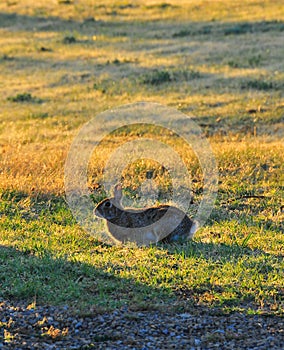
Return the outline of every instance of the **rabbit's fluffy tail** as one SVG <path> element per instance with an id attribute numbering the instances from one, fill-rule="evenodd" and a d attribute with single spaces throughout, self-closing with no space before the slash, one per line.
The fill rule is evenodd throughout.
<path id="1" fill-rule="evenodd" d="M 193 221 L 193 223 L 190 229 L 190 238 L 193 237 L 193 236 L 199 228 L 199 224 L 198 221 Z"/>

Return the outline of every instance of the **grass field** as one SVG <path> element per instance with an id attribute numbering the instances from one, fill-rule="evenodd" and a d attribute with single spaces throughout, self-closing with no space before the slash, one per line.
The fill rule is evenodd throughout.
<path id="1" fill-rule="evenodd" d="M 283 314 L 284 142 L 284 8 L 281 0 L 191 1 L 99 1 L 15 1 L 9 0 L 0 2 L 0 246 L 0 298 L 55 305 L 67 304 L 82 313 L 116 308 L 126 304 L 134 310 L 155 309 L 192 310 L 197 304 L 226 313 L 235 310 L 251 313 Z M 190 243 L 144 247 L 107 245 L 85 232 L 75 221 L 64 199 L 64 163 L 71 143 L 82 125 L 99 113 L 123 104 L 139 101 L 158 102 L 194 116 L 210 143 L 218 163 L 219 175 L 218 197 L 210 218 Z M 89 170 L 89 186 L 95 188 L 102 182 L 102 171 L 107 155 L 124 142 L 137 138 L 139 131 L 129 132 L 123 130 L 104 142 Z M 202 177 L 197 159 L 169 134 L 163 140 L 175 145 L 176 151 L 183 155 L 185 164 L 192 170 L 193 190 L 198 204 L 202 190 Z M 125 175 L 125 195 L 135 197 L 139 185 L 155 163 L 132 164 Z M 163 174 L 156 179 L 162 191 L 167 192 L 167 176 Z M 93 192 L 95 203 L 104 198 L 104 192 Z M 148 129 L 144 136 L 158 137 L 154 130 Z"/>

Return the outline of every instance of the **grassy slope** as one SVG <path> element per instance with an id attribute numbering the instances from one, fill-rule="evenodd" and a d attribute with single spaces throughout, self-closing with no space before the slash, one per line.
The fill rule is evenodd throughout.
<path id="1" fill-rule="evenodd" d="M 283 93 L 284 11 L 280 1 L 205 1 L 179 2 L 136 1 L 132 6 L 126 1 L 84 1 L 66 4 L 27 1 L 1 2 L 0 7 L 1 52 L 0 57 L 1 120 L 0 129 L 0 245 L 0 269 L 1 297 L 32 300 L 36 297 L 39 303 L 69 304 L 79 308 L 117 307 L 126 303 L 135 309 L 161 307 L 189 308 L 197 304 L 221 307 L 225 310 L 239 308 L 279 313 L 283 310 L 283 204 L 283 121 L 284 102 Z M 220 180 L 218 200 L 210 220 L 187 245 L 142 248 L 128 247 L 110 247 L 87 235 L 75 222 L 63 199 L 63 166 L 68 149 L 80 126 L 96 114 L 110 107 L 141 100 L 158 102 L 177 108 L 186 113 L 193 114 L 209 139 L 219 164 Z M 135 185 L 146 175 L 136 173 L 134 164 L 133 181 L 126 184 L 131 193 L 135 193 Z M 100 182 L 103 159 L 97 159 L 99 166 L 94 167 L 91 182 Z M 196 160 L 185 154 L 185 164 L 197 169 Z M 202 182 L 196 169 L 193 174 L 197 193 Z M 124 134 L 112 140 L 119 143 L 134 136 Z M 259 196 L 255 198 L 240 198 L 249 195 Z M 105 154 L 110 151 L 106 142 Z"/>

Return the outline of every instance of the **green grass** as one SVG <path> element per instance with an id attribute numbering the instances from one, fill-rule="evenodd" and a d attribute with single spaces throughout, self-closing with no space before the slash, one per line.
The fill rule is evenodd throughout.
<path id="1" fill-rule="evenodd" d="M 135 310 L 171 309 L 175 311 L 188 310 L 193 313 L 197 304 L 222 313 L 238 310 L 247 313 L 283 314 L 283 236 L 284 158 L 283 136 L 284 118 L 283 31 L 284 15 L 282 1 L 237 1 L 225 3 L 206 2 L 150 1 L 132 3 L 125 1 L 78 2 L 68 1 L 31 3 L 27 0 L 11 4 L 4 2 L 0 4 L 1 42 L 0 67 L 1 88 L 0 138 L 0 298 L 56 305 L 66 304 L 83 313 L 93 310 L 112 309 L 126 305 Z M 112 246 L 85 232 L 75 221 L 64 199 L 64 165 L 69 146 L 82 125 L 99 113 L 122 104 L 139 101 L 159 102 L 193 116 L 210 142 L 218 163 L 219 177 L 218 197 L 210 219 L 187 244 L 161 245 L 140 248 L 133 246 Z M 194 200 L 192 211 L 196 210 L 202 194 L 202 172 L 196 156 L 176 135 L 150 127 L 141 129 L 138 125 L 131 128 L 125 127 L 106 138 L 93 156 L 88 169 L 88 184 L 94 205 L 106 196 L 101 184 L 106 159 L 117 146 L 140 137 L 153 137 L 173 147 L 191 171 Z M 169 174 L 154 161 L 144 160 L 129 165 L 123 172 L 124 193 L 128 200 L 139 200 L 139 187 L 150 173 L 159 190 L 159 201 L 167 200 L 171 192 Z M 100 222 L 95 222 L 97 233 L 105 230 Z"/>

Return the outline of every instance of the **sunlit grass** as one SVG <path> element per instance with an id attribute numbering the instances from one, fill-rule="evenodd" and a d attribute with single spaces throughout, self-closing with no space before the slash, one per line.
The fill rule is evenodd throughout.
<path id="1" fill-rule="evenodd" d="M 94 18 L 100 20 L 110 19 L 129 20 L 145 20 L 145 17 L 148 21 L 155 20 L 168 20 L 177 18 L 181 21 L 187 20 L 204 22 L 213 21 L 227 21 L 268 20 L 278 18 L 283 18 L 282 2 L 279 0 L 272 3 L 268 0 L 261 1 L 253 0 L 247 1 L 245 5 L 241 0 L 235 1 L 230 0 L 226 2 L 201 0 L 192 2 L 175 0 L 163 1 L 150 0 L 129 2 L 130 1 L 115 1 L 111 0 L 105 1 L 99 0 L 94 3 L 92 0 L 84 0 L 84 2 L 71 1 L 69 5 L 59 1 L 51 1 L 47 3 L 43 1 L 39 1 L 35 4 L 32 0 L 25 0 L 24 2 L 18 3 L 6 1 L 2 3 L 0 9 L 9 12 L 17 11 L 17 13 L 33 16 L 46 16 L 51 15 L 67 19 L 76 17 L 80 19 L 87 18 L 91 18 L 93 13 Z"/>
<path id="2" fill-rule="evenodd" d="M 0 124 L 0 239 L 0 265 L 1 298 L 33 300 L 42 303 L 69 304 L 79 308 L 112 308 L 128 304 L 134 309 L 148 309 L 173 307 L 178 311 L 198 304 L 227 310 L 238 309 L 279 314 L 283 309 L 283 189 L 284 175 L 283 118 L 284 106 L 283 47 L 284 13 L 281 1 L 135 1 L 75 1 L 68 5 L 55 1 L 25 1 L 18 2 L 1 2 L 0 7 L 0 81 L 1 101 Z M 193 241 L 186 244 L 138 248 L 134 246 L 109 246 L 83 231 L 75 221 L 64 199 L 64 164 L 71 142 L 83 124 L 101 112 L 119 105 L 138 101 L 158 102 L 178 109 L 194 118 L 210 142 L 218 163 L 219 175 L 219 192 L 215 207 L 209 220 L 197 233 Z M 89 165 L 88 182 L 95 204 L 106 195 L 101 185 L 105 163 L 114 149 L 125 142 L 139 138 L 141 131 L 136 128 L 112 135 L 98 147 Z M 166 200 L 171 184 L 166 173 L 153 161 L 131 163 L 124 172 L 124 195 L 133 200 L 139 195 L 139 185 L 145 181 L 147 170 L 154 170 L 154 179 L 161 193 L 159 201 Z M 177 151 L 191 172 L 194 198 L 193 211 L 198 204 L 202 193 L 202 176 L 198 160 L 192 151 L 173 135 L 160 135 L 151 127 L 143 136 L 161 138 Z M 106 231 L 102 223 L 97 223 L 97 232 Z"/>

